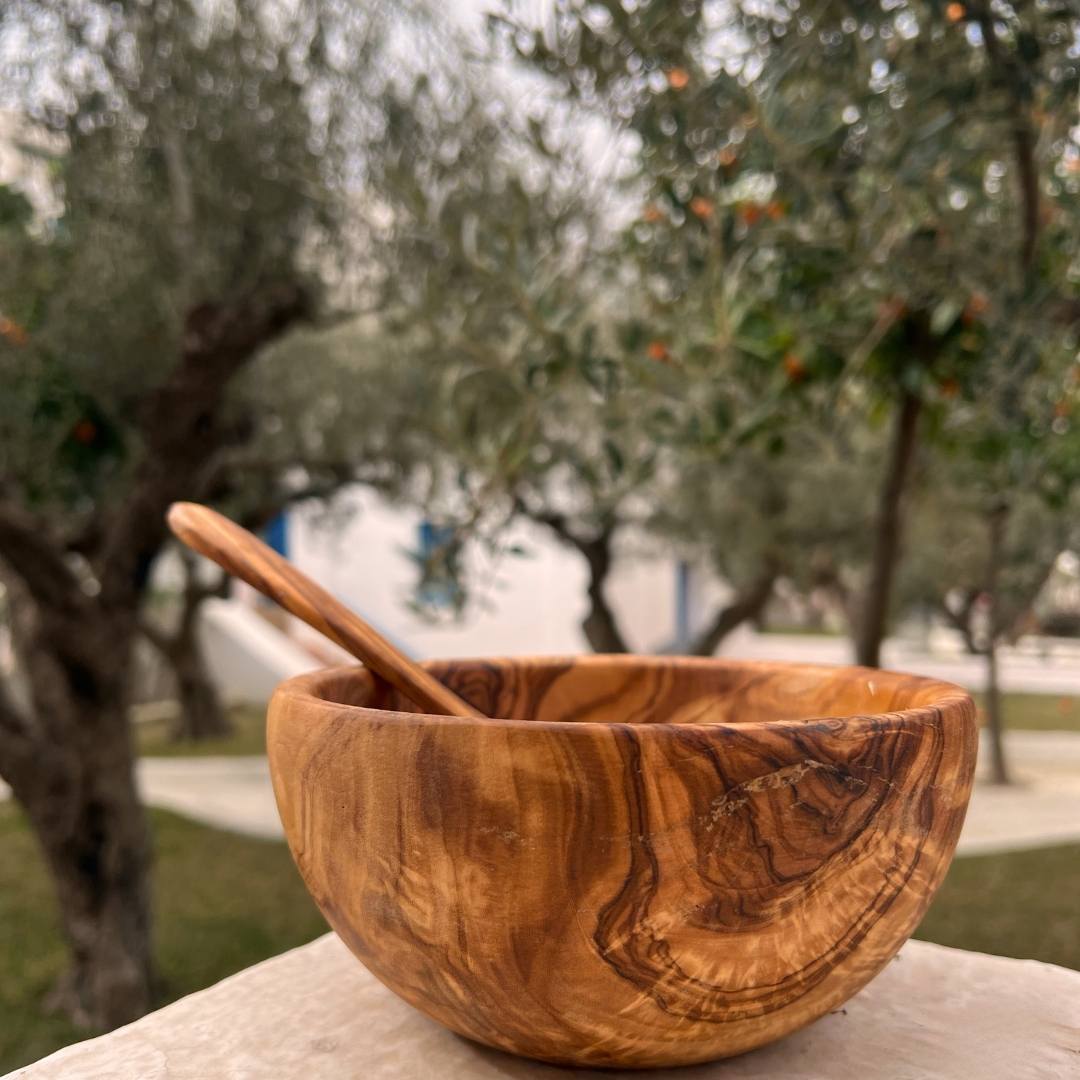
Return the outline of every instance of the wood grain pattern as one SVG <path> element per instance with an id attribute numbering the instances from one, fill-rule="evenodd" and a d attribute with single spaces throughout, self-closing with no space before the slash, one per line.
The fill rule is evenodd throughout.
<path id="1" fill-rule="evenodd" d="M 396 648 L 365 621 L 249 531 L 210 508 L 197 503 L 181 502 L 172 505 L 167 516 L 169 527 L 184 544 L 242 580 L 365 663 L 377 675 L 406 695 L 411 701 L 432 713 L 478 718 L 483 715 Z"/>
<path id="2" fill-rule="evenodd" d="M 882 968 L 915 928 L 951 861 L 971 789 L 978 732 L 969 695 L 948 684 L 875 670 L 674 658 L 592 657 L 444 662 L 426 665 L 433 674 L 490 716 L 519 718 L 483 721 L 423 715 L 360 669 L 335 669 L 288 681 L 277 690 L 269 710 L 268 747 L 277 801 L 295 861 L 329 922 L 364 964 L 399 995 L 455 1032 L 512 1052 L 558 1063 L 627 1067 L 684 1064 L 737 1054 L 785 1035 L 842 1004 Z"/>

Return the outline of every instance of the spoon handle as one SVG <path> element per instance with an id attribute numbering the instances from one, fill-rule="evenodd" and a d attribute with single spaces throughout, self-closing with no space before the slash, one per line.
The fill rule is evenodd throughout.
<path id="1" fill-rule="evenodd" d="M 362 661 L 365 665 L 427 711 L 442 715 L 483 718 L 482 714 L 397 649 L 365 621 L 249 531 L 210 508 L 196 503 L 179 502 L 172 505 L 166 517 L 170 528 L 181 541 L 248 584 Z"/>

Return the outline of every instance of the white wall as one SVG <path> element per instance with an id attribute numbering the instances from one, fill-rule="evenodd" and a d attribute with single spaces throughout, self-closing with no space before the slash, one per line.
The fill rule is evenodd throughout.
<path id="1" fill-rule="evenodd" d="M 525 524 L 516 528 L 512 540 L 528 550 L 529 557 L 504 557 L 499 565 L 480 564 L 475 601 L 470 604 L 463 621 L 434 625 L 407 609 L 407 603 L 417 570 L 404 551 L 416 548 L 419 515 L 390 506 L 368 491 L 353 489 L 340 496 L 355 510 L 342 529 L 319 519 L 317 512 L 300 507 L 290 515 L 290 557 L 405 649 L 418 657 L 580 652 L 588 648 L 579 627 L 585 612 L 585 566 L 579 555 L 561 546 L 541 528 Z M 647 651 L 669 643 L 674 634 L 675 570 L 671 560 L 628 559 L 618 562 L 608 592 L 634 648 Z"/>
<path id="2" fill-rule="evenodd" d="M 227 600 L 213 598 L 206 601 L 201 609 L 201 639 L 210 673 L 228 701 L 259 702 L 268 700 L 276 685 L 282 680 L 319 667 L 319 661 L 250 608 Z"/>

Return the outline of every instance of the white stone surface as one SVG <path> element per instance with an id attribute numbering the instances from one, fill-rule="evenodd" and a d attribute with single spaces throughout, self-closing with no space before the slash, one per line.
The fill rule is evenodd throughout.
<path id="1" fill-rule="evenodd" d="M 200 632 L 207 662 L 215 682 L 229 701 L 266 702 L 280 681 L 321 666 L 319 659 L 311 654 L 248 606 L 230 600 L 210 599 L 203 605 Z"/>
<path id="2" fill-rule="evenodd" d="M 736 1059 L 688 1069 L 630 1073 L 559 1069 L 485 1049 L 452 1035 L 395 997 L 356 961 L 335 936 L 328 935 L 311 944 L 265 962 L 115 1032 L 65 1049 L 9 1076 L 23 1080 L 368 1080 L 614 1080 L 618 1076 L 672 1080 L 1050 1080 L 1080 1077 L 1080 973 L 1040 963 L 1005 959 L 911 941 L 877 979 L 841 1009 L 782 1041 Z"/>

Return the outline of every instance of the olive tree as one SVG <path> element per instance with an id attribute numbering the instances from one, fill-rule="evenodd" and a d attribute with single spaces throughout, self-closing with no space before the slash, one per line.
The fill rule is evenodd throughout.
<path id="1" fill-rule="evenodd" d="M 626 652 L 629 645 L 605 590 L 617 558 L 629 545 L 655 548 L 675 519 L 656 515 L 657 500 L 673 504 L 669 488 L 699 460 L 701 440 L 734 442 L 756 424 L 759 409 L 748 406 L 758 382 L 751 373 L 724 383 L 708 382 L 668 350 L 647 317 L 648 297 L 638 265 L 627 249 L 625 230 L 634 221 L 615 179 L 577 152 L 578 120 L 572 113 L 538 116 L 516 113 L 481 81 L 426 73 L 394 91 L 371 184 L 385 215 L 378 246 L 386 263 L 378 307 L 387 350 L 431 371 L 424 429 L 430 445 L 430 484 L 415 492 L 429 514 L 446 521 L 445 543 L 427 569 L 443 577 L 460 572 L 460 548 L 469 538 L 491 540 L 514 517 L 529 519 L 582 557 L 587 570 L 583 635 L 595 651 Z M 734 597 L 717 611 L 699 647 L 711 652 L 727 632 L 762 609 L 778 571 L 736 584 Z M 742 460 L 735 456 L 712 466 L 713 478 L 731 489 Z M 731 536 L 713 535 L 714 547 L 728 546 Z M 689 519 L 684 525 L 700 538 L 701 530 Z"/>
<path id="2" fill-rule="evenodd" d="M 171 501 L 243 490 L 267 462 L 242 462 L 263 420 L 237 390 L 240 373 L 255 369 L 266 347 L 320 312 L 343 278 L 339 225 L 350 168 L 349 134 L 369 100 L 364 77 L 376 40 L 370 15 L 316 0 L 273 9 L 245 0 L 209 6 L 180 0 L 168 5 L 57 4 L 18 0 L 0 12 L 0 40 L 24 42 L 26 78 L 5 88 L 25 125 L 51 131 L 54 214 L 42 220 L 14 195 L 1 222 L 6 257 L 0 264 L 0 449 L 0 565 L 9 588 L 14 636 L 29 699 L 26 708 L 7 687 L 0 694 L 0 773 L 25 811 L 52 874 L 72 963 L 53 1003 L 94 1027 L 130 1021 L 152 1005 L 155 981 L 151 947 L 150 858 L 147 825 L 135 790 L 127 706 L 140 611 L 165 534 L 164 513 Z"/>

